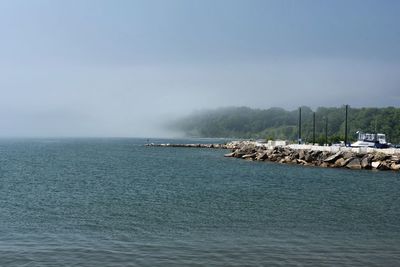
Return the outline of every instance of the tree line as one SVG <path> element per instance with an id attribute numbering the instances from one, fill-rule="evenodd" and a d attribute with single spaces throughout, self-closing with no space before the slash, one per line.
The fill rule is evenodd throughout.
<path id="1" fill-rule="evenodd" d="M 199 111 L 172 123 L 172 128 L 182 131 L 188 136 L 193 137 L 250 138 L 265 139 L 278 140 L 276 139 L 293 140 L 297 140 L 298 136 L 298 119 L 299 113 L 298 109 L 289 111 L 282 108 L 256 109 L 245 107 L 226 107 L 218 109 Z M 400 108 L 391 107 L 379 108 L 355 108 L 349 107 L 348 112 L 348 141 L 354 141 L 357 139 L 356 132 L 360 131 L 372 133 L 382 133 L 386 134 L 387 140 L 393 143 L 400 143 Z M 313 137 L 313 114 L 315 111 L 315 141 L 321 144 L 325 143 L 327 125 L 328 144 L 344 140 L 345 122 L 345 107 L 318 107 L 314 112 L 310 107 L 301 106 L 302 114 L 302 140 L 305 142 L 311 142 Z"/>

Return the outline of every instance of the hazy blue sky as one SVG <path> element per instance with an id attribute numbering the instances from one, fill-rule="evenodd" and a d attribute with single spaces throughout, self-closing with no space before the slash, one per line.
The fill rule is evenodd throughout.
<path id="1" fill-rule="evenodd" d="M 263 0 L 227 1 L 188 0 L 104 1 L 94 0 L 0 1 L 0 136 L 161 136 L 167 134 L 159 130 L 158 125 L 169 118 L 189 113 L 194 110 L 224 106 L 247 106 L 261 108 L 277 106 L 292 109 L 300 105 L 319 106 L 339 106 L 347 103 L 353 106 L 400 106 L 400 1 L 339 1 L 271 1 Z"/>

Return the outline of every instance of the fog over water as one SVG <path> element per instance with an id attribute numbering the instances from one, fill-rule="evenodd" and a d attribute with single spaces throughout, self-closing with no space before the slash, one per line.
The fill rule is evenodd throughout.
<path id="1" fill-rule="evenodd" d="M 281 107 L 293 110 L 302 104 L 313 107 L 350 105 L 355 107 L 368 106 L 400 106 L 400 16 L 400 1 L 336 1 L 331 3 L 310 1 L 94 1 L 0 1 L 0 72 L 0 137 L 51 136 L 124 136 L 147 137 L 174 136 L 179 133 L 167 132 L 163 127 L 166 122 L 197 110 L 229 106 L 247 106 L 257 108 Z"/>

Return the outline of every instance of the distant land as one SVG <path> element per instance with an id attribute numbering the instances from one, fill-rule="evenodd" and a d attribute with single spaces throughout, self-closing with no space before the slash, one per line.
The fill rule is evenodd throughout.
<path id="1" fill-rule="evenodd" d="M 297 140 L 298 132 L 298 109 L 289 111 L 282 108 L 254 109 L 247 107 L 227 107 L 210 110 L 206 110 L 195 112 L 174 122 L 170 126 L 172 129 L 182 131 L 187 137 L 249 138 Z M 360 131 L 373 133 L 377 132 L 386 134 L 388 141 L 392 143 L 400 143 L 400 108 L 391 107 L 379 108 L 354 108 L 350 107 L 348 115 L 348 132 L 350 141 L 356 140 L 356 132 Z M 325 139 L 326 119 L 328 120 L 328 142 L 332 143 L 344 140 L 345 116 L 345 107 L 319 107 L 313 111 L 310 107 L 302 106 L 302 139 L 306 142 L 311 142 L 312 136 L 313 112 L 315 112 L 316 122 L 316 142 L 323 143 Z"/>

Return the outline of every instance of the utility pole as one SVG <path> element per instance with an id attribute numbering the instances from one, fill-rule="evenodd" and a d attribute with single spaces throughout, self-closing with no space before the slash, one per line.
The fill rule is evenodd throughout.
<path id="1" fill-rule="evenodd" d="M 346 105 L 345 108 L 345 138 L 344 143 L 345 141 L 345 146 L 347 146 L 348 140 L 348 105 Z"/>
<path id="2" fill-rule="evenodd" d="M 313 140 L 312 138 L 313 142 L 313 146 L 315 143 L 315 112 L 313 112 Z"/>
<path id="3" fill-rule="evenodd" d="M 328 144 L 328 117 L 326 117 L 325 124 L 325 143 Z"/>
<path id="4" fill-rule="evenodd" d="M 299 107 L 299 114 L 298 129 L 298 144 L 301 144 L 301 107 Z"/>

